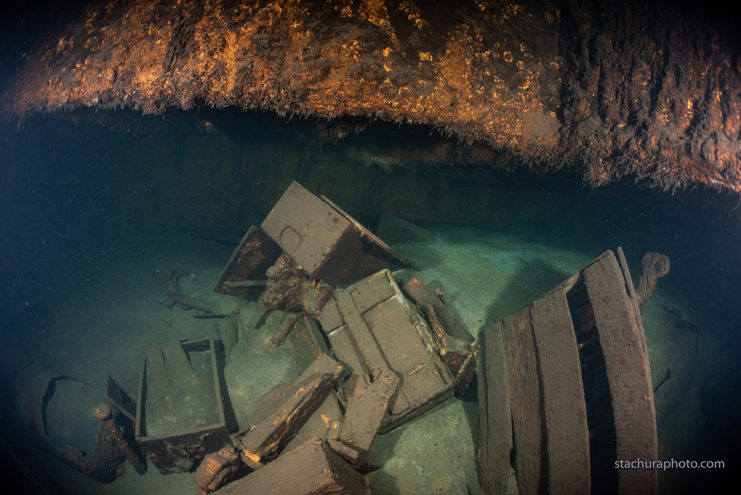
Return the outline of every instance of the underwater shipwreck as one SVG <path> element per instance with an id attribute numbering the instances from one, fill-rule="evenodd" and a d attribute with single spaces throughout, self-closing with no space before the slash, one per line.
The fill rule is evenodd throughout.
<path id="1" fill-rule="evenodd" d="M 721 489 L 736 481 L 741 435 L 741 154 L 741 43 L 731 16 L 719 5 L 596 1 L 554 2 L 471 1 L 454 6 L 446 2 L 365 0 L 309 1 L 116 0 L 63 6 L 45 1 L 12 10 L 0 39 L 8 71 L 0 74 L 2 283 L 0 448 L 3 463 L 27 483 L 25 493 L 66 494 L 210 493 L 221 494 L 668 494 Z"/>

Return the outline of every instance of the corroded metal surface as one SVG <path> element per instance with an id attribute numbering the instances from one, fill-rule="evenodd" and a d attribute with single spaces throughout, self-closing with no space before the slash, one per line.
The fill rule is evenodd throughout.
<path id="1" fill-rule="evenodd" d="M 288 0 L 235 2 L 183 0 L 113 0 L 81 14 L 81 20 L 50 36 L 45 45 L 34 51 L 7 93 L 5 104 L 12 113 L 59 110 L 82 106 L 109 108 L 129 107 L 156 114 L 171 106 L 190 110 L 198 102 L 217 108 L 270 109 L 282 114 L 318 115 L 323 117 L 364 116 L 432 125 L 469 142 L 480 141 L 511 154 L 502 164 L 523 163 L 554 167 L 577 163 L 582 167 L 588 182 L 597 185 L 628 175 L 665 189 L 701 183 L 721 189 L 741 191 L 741 72 L 732 32 L 677 5 L 642 2 L 526 2 L 477 0 L 458 4 L 382 0 L 321 2 Z"/>

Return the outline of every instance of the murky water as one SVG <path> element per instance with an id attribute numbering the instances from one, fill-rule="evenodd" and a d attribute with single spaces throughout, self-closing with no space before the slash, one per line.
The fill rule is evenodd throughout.
<path id="1" fill-rule="evenodd" d="M 735 461 L 739 401 L 738 343 L 741 324 L 741 221 L 735 198 L 706 191 L 659 193 L 628 183 L 593 190 L 582 187 L 578 177 L 565 173 L 546 176 L 494 171 L 488 164 L 461 164 L 453 158 L 424 164 L 414 152 L 440 143 L 461 146 L 417 128 L 400 128 L 371 122 L 359 135 L 331 131 L 332 124 L 234 112 L 143 117 L 129 112 L 82 112 L 27 118 L 18 129 L 6 129 L 0 137 L 0 268 L 2 368 L 4 436 L 38 424 L 33 417 L 44 393 L 28 385 L 43 376 L 73 378 L 103 397 L 108 374 L 135 398 L 145 349 L 158 342 L 223 336 L 216 319 L 199 318 L 197 312 L 163 304 L 174 271 L 188 275 L 178 281 L 189 296 L 221 304 L 228 311 L 235 302 L 211 291 L 234 247 L 251 223 L 259 223 L 292 179 L 328 197 L 373 230 L 385 214 L 404 218 L 426 229 L 425 237 L 395 238 L 392 245 L 420 267 L 419 278 L 431 287 L 438 287 L 472 333 L 521 309 L 607 250 L 622 246 L 637 282 L 642 254 L 654 250 L 671 258 L 671 272 L 660 283 L 643 317 L 655 382 L 672 371 L 657 405 L 660 458 Z M 378 438 L 374 447 L 385 466 L 369 477 L 380 493 L 465 493 L 476 490 L 475 454 L 478 424 L 475 393 L 465 400 L 451 399 L 411 423 Z M 301 372 L 304 365 L 289 347 L 268 351 L 266 337 L 255 333 L 226 362 L 224 373 L 240 428 L 248 427 L 257 396 Z M 35 469 L 46 469 L 68 490 L 75 493 L 177 493 L 196 489 L 190 474 L 162 475 L 152 466 L 143 478 L 128 467 L 125 475 L 106 486 L 78 475 L 46 453 L 31 449 L 25 456 Z M 660 490 L 668 493 L 685 483 L 715 485 L 731 473 L 675 471 L 660 473 Z M 91 424 L 84 412 L 55 407 L 49 413 L 71 415 L 50 421 Z M 97 432 L 71 429 L 66 441 L 86 449 Z"/>

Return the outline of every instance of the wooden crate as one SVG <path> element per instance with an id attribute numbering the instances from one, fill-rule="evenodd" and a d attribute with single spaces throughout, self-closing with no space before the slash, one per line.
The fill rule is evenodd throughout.
<path id="1" fill-rule="evenodd" d="M 389 404 L 389 415 L 384 419 L 380 431 L 386 432 L 428 410 L 452 395 L 454 380 L 448 368 L 437 354 L 435 341 L 429 328 L 417 311 L 405 298 L 388 270 L 382 270 L 343 290 L 334 290 L 334 298 L 327 303 L 318 319 L 338 360 L 352 367 L 352 374 L 344 386 L 345 395 L 350 396 L 360 376 L 373 374 L 376 370 L 387 368 L 400 377 L 400 384 L 396 394 Z"/>
<path id="2" fill-rule="evenodd" d="M 345 286 L 387 266 L 391 258 L 407 264 L 403 257 L 384 243 L 327 198 L 316 196 L 294 181 L 287 189 L 260 226 L 310 277 L 322 280 L 336 286 Z"/>
<path id="3" fill-rule="evenodd" d="M 230 429 L 227 424 L 224 408 L 223 388 L 218 371 L 215 347 L 213 338 L 183 342 L 171 341 L 147 349 L 140 377 L 135 426 L 136 439 L 156 467 L 163 473 L 191 471 L 196 468 L 206 454 L 216 451 L 227 442 Z"/>

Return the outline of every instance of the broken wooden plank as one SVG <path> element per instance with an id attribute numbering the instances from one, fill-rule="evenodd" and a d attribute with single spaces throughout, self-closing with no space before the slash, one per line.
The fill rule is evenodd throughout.
<path id="1" fill-rule="evenodd" d="M 632 281 L 630 272 L 622 247 L 617 247 L 617 254 L 618 262 L 624 277 L 626 287 L 629 297 L 633 304 L 637 322 L 640 327 L 640 335 L 645 355 L 648 353 L 645 335 L 641 317 L 642 311 L 638 295 Z M 667 263 L 666 269 L 668 270 L 668 265 L 669 261 L 667 257 L 666 263 Z"/>
<path id="2" fill-rule="evenodd" d="M 243 477 L 252 471 L 246 464 L 241 461 L 239 449 L 232 445 L 228 445 L 206 456 L 193 474 L 194 481 L 200 490 L 200 494 L 206 494 L 217 490 L 226 484 L 232 481 Z"/>
<path id="3" fill-rule="evenodd" d="M 479 402 L 479 449 L 477 455 L 480 483 L 485 493 L 492 495 L 503 495 L 508 493 L 509 480 L 511 472 L 511 453 L 513 446 L 511 403 L 507 365 L 504 348 L 501 323 L 488 325 L 479 332 L 478 384 Z"/>
<path id="4" fill-rule="evenodd" d="M 178 393 L 182 393 L 195 382 L 196 378 L 194 374 L 189 360 L 180 342 L 176 340 L 168 341 L 161 344 L 161 348 L 169 383 L 173 389 L 177 389 Z"/>
<path id="5" fill-rule="evenodd" d="M 323 402 L 335 384 L 345 372 L 345 368 L 326 354 L 321 356 L 310 365 L 303 373 L 292 382 L 292 388 L 295 392 L 287 396 L 276 409 L 274 413 L 269 415 L 245 434 L 240 441 L 245 462 L 254 466 L 258 466 L 275 458 L 285 446 L 295 435 L 304 423 Z"/>
<path id="6" fill-rule="evenodd" d="M 323 439 L 337 438 L 342 426 L 344 416 L 343 409 L 340 404 L 335 391 L 331 391 L 323 402 L 306 421 L 294 438 L 287 444 L 284 450 L 287 451 L 297 447 L 306 441 L 315 437 Z"/>
<path id="7" fill-rule="evenodd" d="M 616 440 L 616 450 L 615 455 L 617 460 L 654 459 L 658 458 L 656 422 L 650 368 L 645 348 L 643 331 L 639 316 L 635 310 L 635 301 L 628 295 L 624 275 L 614 255 L 610 253 L 583 270 L 583 277 L 593 310 L 610 390 Z M 657 474 L 655 469 L 620 469 L 617 473 L 619 494 L 655 494 L 657 490 Z"/>
<path id="8" fill-rule="evenodd" d="M 379 345 L 355 303 L 353 298 L 348 291 L 338 290 L 333 293 L 340 312 L 347 328 L 362 357 L 364 366 L 363 373 L 370 374 L 374 369 L 387 368 L 389 365 L 379 346 Z"/>
<path id="9" fill-rule="evenodd" d="M 362 283 L 358 283 L 348 288 L 357 308 L 360 313 L 364 313 L 380 302 L 396 295 L 394 288 L 389 282 L 388 277 L 376 275 L 363 279 Z M 337 305 L 336 300 L 330 299 L 323 308 L 320 315 L 320 320 L 323 327 L 327 329 L 333 329 L 342 325 L 344 321 Z"/>
<path id="10" fill-rule="evenodd" d="M 554 291 L 531 304 L 530 309 L 532 326 L 538 359 L 538 370 L 541 380 L 547 451 L 547 490 L 550 495 L 590 494 L 590 465 L 589 432 L 587 424 L 585 399 L 577 343 L 566 296 L 562 291 Z"/>
<path id="11" fill-rule="evenodd" d="M 358 381 L 346 411 L 342 428 L 336 441 L 330 439 L 330 444 L 335 451 L 355 466 L 362 466 L 366 464 L 369 451 L 388 409 L 389 404 L 399 385 L 399 376 L 387 368 L 383 368 L 375 371 L 372 377 L 366 376 Z"/>
<path id="12" fill-rule="evenodd" d="M 402 286 L 402 290 L 421 308 L 425 306 L 431 306 L 434 310 L 442 326 L 447 333 L 469 343 L 473 341 L 473 338 L 464 324 L 436 294 L 428 288 L 417 278 L 413 277 Z"/>
<path id="13" fill-rule="evenodd" d="M 537 368 L 537 358 L 530 316 L 529 306 L 501 322 L 503 340 L 508 373 L 515 450 L 515 471 L 520 495 L 536 495 L 540 493 L 546 480 L 542 477 L 544 473 L 543 458 L 545 443 L 542 427 L 544 423 L 540 379 Z"/>
<path id="14" fill-rule="evenodd" d="M 367 478 L 356 471 L 327 445 L 325 441 L 315 438 L 282 455 L 272 462 L 241 479 L 227 485 L 214 493 L 220 495 L 320 495 L 326 494 L 371 495 Z"/>
<path id="15" fill-rule="evenodd" d="M 168 395 L 172 385 L 170 383 L 164 358 L 160 344 L 156 344 L 149 347 L 145 350 L 146 362 L 146 378 L 148 393 L 154 396 L 163 396 Z"/>
<path id="16" fill-rule="evenodd" d="M 270 339 L 270 346 L 273 348 L 283 345 L 289 334 L 293 329 L 300 315 L 298 312 L 287 312 L 277 331 L 273 333 Z"/>

